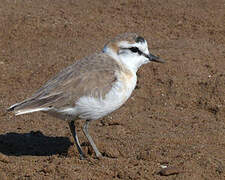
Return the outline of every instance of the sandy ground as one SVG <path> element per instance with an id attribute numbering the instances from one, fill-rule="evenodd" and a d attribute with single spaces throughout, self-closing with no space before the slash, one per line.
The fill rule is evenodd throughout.
<path id="1" fill-rule="evenodd" d="M 27 1 L 17 0 L 1 0 L 0 7 L 0 141 L 0 179 L 180 179 L 199 179 L 225 179 L 225 9 L 225 0 L 191 0 L 187 1 L 173 0 L 149 0 L 111 1 L 103 0 L 99 1 L 77 0 L 31 0 Z M 142 67 L 138 73 L 138 85 L 128 102 L 118 110 L 105 118 L 91 123 L 90 131 L 99 149 L 105 157 L 98 161 L 83 135 L 81 129 L 83 122 L 78 122 L 79 128 L 78 132 L 87 160 L 80 161 L 78 153 L 73 146 L 73 141 L 67 123 L 54 118 L 42 113 L 35 113 L 16 117 L 11 113 L 6 113 L 5 108 L 28 97 L 45 82 L 62 69 L 79 59 L 102 49 L 106 41 L 123 32 L 135 32 L 143 36 L 148 40 L 151 52 L 164 58 L 167 64 L 149 64 Z M 166 177 L 159 174 L 162 165 L 173 169 L 166 170 Z"/>

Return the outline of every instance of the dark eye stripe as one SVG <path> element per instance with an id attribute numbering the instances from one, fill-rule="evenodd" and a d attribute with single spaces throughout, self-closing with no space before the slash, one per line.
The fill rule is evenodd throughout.
<path id="1" fill-rule="evenodd" d="M 140 55 L 143 53 L 138 49 L 140 48 L 134 47 L 130 47 L 132 48 L 127 48 L 134 53 L 138 53 Z"/>
<path id="2" fill-rule="evenodd" d="M 138 52 L 139 49 L 136 47 L 132 47 L 130 48 L 129 49 L 129 50 L 135 53 Z"/>

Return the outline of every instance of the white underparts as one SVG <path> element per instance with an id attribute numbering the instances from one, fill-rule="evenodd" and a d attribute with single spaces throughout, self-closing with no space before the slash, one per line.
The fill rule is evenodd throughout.
<path id="1" fill-rule="evenodd" d="M 129 72 L 132 74 L 127 74 L 123 72 L 117 73 L 118 81 L 114 83 L 112 88 L 109 92 L 104 98 L 97 98 L 89 96 L 84 96 L 80 98 L 77 102 L 75 107 L 73 108 L 69 108 L 65 109 L 59 113 L 64 113 L 68 115 L 75 116 L 77 115 L 79 118 L 84 119 L 88 119 L 93 120 L 98 119 L 106 115 L 119 108 L 130 96 L 132 92 L 136 85 L 136 82 L 137 78 L 135 73 Z"/>

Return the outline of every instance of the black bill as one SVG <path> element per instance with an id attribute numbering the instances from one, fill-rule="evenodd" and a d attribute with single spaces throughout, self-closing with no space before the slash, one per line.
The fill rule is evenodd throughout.
<path id="1" fill-rule="evenodd" d="M 165 63 L 165 60 L 162 59 L 150 53 L 148 54 L 150 55 L 145 54 L 145 58 L 146 57 L 151 61 L 157 62 L 160 63 Z"/>

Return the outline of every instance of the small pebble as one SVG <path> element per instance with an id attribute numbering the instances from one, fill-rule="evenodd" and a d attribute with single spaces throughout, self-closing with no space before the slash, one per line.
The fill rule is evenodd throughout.
<path id="1" fill-rule="evenodd" d="M 164 168 L 160 170 L 158 174 L 160 174 L 162 176 L 168 176 L 177 174 L 181 173 L 181 170 L 179 168 L 173 167 L 166 167 L 168 168 Z"/>
<path id="2" fill-rule="evenodd" d="M 162 167 L 163 169 L 169 167 L 166 165 L 161 165 L 161 169 Z"/>

